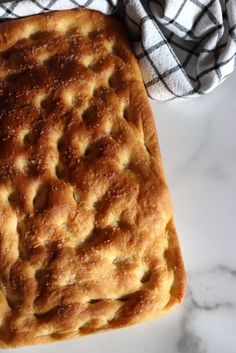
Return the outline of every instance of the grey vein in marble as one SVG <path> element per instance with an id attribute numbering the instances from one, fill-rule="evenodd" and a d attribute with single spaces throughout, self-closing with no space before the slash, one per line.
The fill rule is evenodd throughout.
<path id="1" fill-rule="evenodd" d="M 182 323 L 182 333 L 177 343 L 178 353 L 217 353 L 236 353 L 236 270 L 232 268 L 222 265 L 220 265 L 215 268 L 209 270 L 188 274 L 188 288 L 183 310 Z M 228 337 L 215 336 L 208 335 L 207 331 L 214 332 L 211 326 L 221 327 L 221 319 L 223 313 L 226 319 L 229 315 L 228 321 L 228 325 L 232 330 L 225 333 Z M 222 339 L 226 339 L 231 342 L 232 340 L 232 346 L 227 348 L 227 346 L 220 348 L 220 343 Z M 204 322 L 204 316 L 207 317 L 208 322 L 204 330 L 201 329 Z M 216 289 L 219 289 L 218 297 L 216 300 Z M 202 330 L 206 334 L 202 335 Z"/>

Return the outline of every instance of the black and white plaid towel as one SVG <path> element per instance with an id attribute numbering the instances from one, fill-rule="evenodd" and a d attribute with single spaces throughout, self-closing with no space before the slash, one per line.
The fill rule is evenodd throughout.
<path id="1" fill-rule="evenodd" d="M 16 18 L 48 11 L 83 7 L 98 10 L 106 14 L 117 13 L 126 23 L 134 42 L 134 47 L 141 69 L 147 92 L 151 98 L 161 100 L 170 100 L 175 98 L 196 96 L 210 91 L 218 85 L 234 70 L 236 61 L 236 0 L 102 0 L 22 0 L 0 1 L 0 18 Z"/>

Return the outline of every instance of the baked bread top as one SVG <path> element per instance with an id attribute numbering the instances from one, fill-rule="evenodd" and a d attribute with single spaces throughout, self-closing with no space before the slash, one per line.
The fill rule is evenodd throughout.
<path id="1" fill-rule="evenodd" d="M 173 223 L 173 213 L 168 190 L 164 176 L 152 115 L 139 69 L 126 35 L 116 19 L 90 10 L 73 10 L 46 14 L 0 24 L 0 346 L 5 347 L 53 341 L 127 325 L 160 315 L 179 303 L 183 297 L 185 280 L 182 259 Z"/>

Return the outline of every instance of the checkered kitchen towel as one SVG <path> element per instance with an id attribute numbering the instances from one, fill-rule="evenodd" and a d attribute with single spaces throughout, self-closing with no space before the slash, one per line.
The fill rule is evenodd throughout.
<path id="1" fill-rule="evenodd" d="M 98 10 L 106 14 L 117 13 L 126 23 L 134 43 L 135 50 L 141 69 L 147 92 L 151 98 L 161 100 L 170 100 L 175 98 L 196 96 L 210 91 L 222 82 L 235 69 L 236 55 L 236 0 L 99 0 L 0 0 L 0 18 L 15 18 L 49 11 L 76 8 L 80 7 Z"/>

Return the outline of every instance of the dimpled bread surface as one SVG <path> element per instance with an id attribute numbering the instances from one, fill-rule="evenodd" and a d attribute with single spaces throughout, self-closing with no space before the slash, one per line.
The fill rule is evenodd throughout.
<path id="1" fill-rule="evenodd" d="M 50 13 L 0 24 L 0 347 L 11 347 L 73 338 L 95 332 L 126 326 L 163 314 L 181 302 L 184 293 L 185 275 L 181 254 L 173 222 L 173 211 L 165 179 L 152 115 L 137 63 L 126 35 L 116 19 L 91 10 L 74 10 Z"/>

